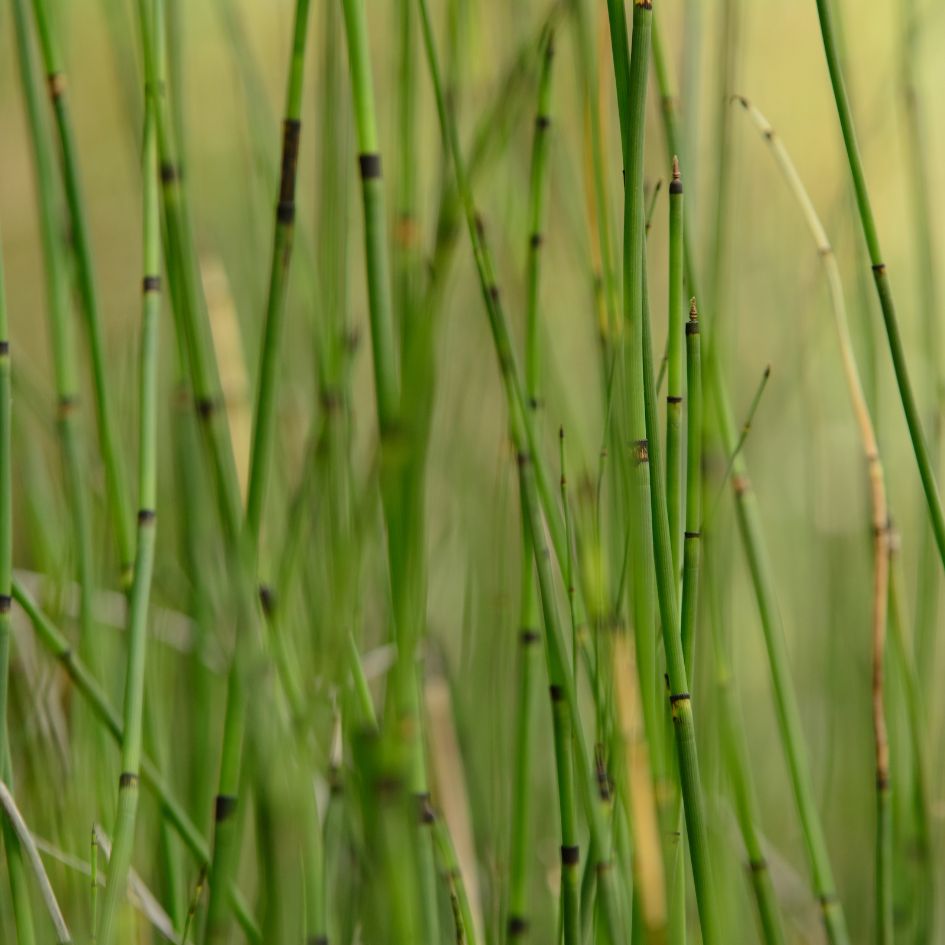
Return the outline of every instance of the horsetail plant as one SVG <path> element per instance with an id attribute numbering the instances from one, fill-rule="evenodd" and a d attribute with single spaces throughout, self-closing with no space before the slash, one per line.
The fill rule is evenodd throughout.
<path id="1" fill-rule="evenodd" d="M 519 941 L 528 932 L 527 876 L 530 853 L 531 780 L 535 713 L 534 682 L 539 667 L 540 621 L 532 550 L 526 522 L 522 521 L 522 571 L 519 636 L 520 647 L 515 740 L 515 779 L 513 789 L 513 805 L 507 931 L 510 942 Z M 539 307 L 541 259 L 545 219 L 554 37 L 550 27 L 542 38 L 543 52 L 532 151 L 529 191 L 529 225 L 525 348 L 528 421 L 536 427 L 541 408 Z"/>
<path id="2" fill-rule="evenodd" d="M 740 101 L 765 140 L 803 213 L 827 277 L 846 384 L 860 437 L 869 480 L 872 518 L 873 572 L 871 631 L 872 653 L 872 713 L 875 753 L 875 780 L 877 823 L 876 859 L 876 918 L 877 940 L 881 945 L 889 945 L 893 938 L 892 891 L 892 822 L 891 818 L 889 753 L 884 698 L 884 670 L 890 559 L 890 516 L 887 505 L 885 478 L 876 435 L 860 379 L 849 328 L 839 267 L 825 230 L 785 146 L 763 114 L 743 96 Z"/>
<path id="3" fill-rule="evenodd" d="M 802 729 L 796 695 L 790 677 L 787 649 L 775 595 L 773 575 L 762 533 L 757 501 L 750 482 L 744 457 L 737 449 L 738 436 L 715 345 L 709 345 L 705 377 L 715 409 L 722 445 L 728 455 L 735 457 L 732 467 L 732 486 L 740 535 L 749 567 L 754 592 L 758 606 L 773 685 L 775 706 L 782 744 L 787 758 L 792 790 L 800 818 L 815 892 L 821 907 L 825 927 L 830 945 L 847 945 L 848 937 L 843 909 L 838 898 L 822 823 L 816 805 L 808 755 Z M 678 152 L 678 135 L 676 117 L 672 109 L 664 107 L 662 113 L 667 150 L 671 154 Z M 690 292 L 698 298 L 697 278 L 688 236 L 690 229 L 684 230 L 684 252 L 687 280 Z M 661 83 L 669 80 L 658 73 L 657 78 Z M 666 86 L 660 89 L 666 102 Z"/>
<path id="4" fill-rule="evenodd" d="M 142 729 L 150 595 L 156 542 L 158 329 L 161 306 L 161 272 L 157 150 L 155 121 L 156 89 L 148 86 L 146 93 L 142 168 L 143 190 L 143 251 L 142 316 L 139 371 L 138 534 L 128 620 L 128 648 L 124 700 L 122 743 L 117 809 L 107 883 L 98 926 L 98 941 L 103 945 L 110 945 L 118 905 L 123 897 L 133 848 L 137 812 L 142 749 Z"/>
<path id="5" fill-rule="evenodd" d="M 283 125 L 281 168 L 264 332 L 261 347 L 261 354 L 254 420 L 248 491 L 246 503 L 246 525 L 254 542 L 258 544 L 273 444 L 277 366 L 285 309 L 294 230 L 296 177 L 301 129 L 301 103 L 304 73 L 304 61 L 309 14 L 310 0 L 296 0 L 291 61 L 286 92 L 285 115 Z"/>
<path id="6" fill-rule="evenodd" d="M 882 314 L 897 384 L 915 457 L 926 498 L 929 516 L 941 561 L 945 568 L 945 516 L 918 406 L 913 391 L 901 338 L 894 300 L 882 252 L 868 191 L 851 110 L 839 57 L 829 0 L 817 0 L 817 8 L 823 45 L 861 223 Z"/>
<path id="7" fill-rule="evenodd" d="M 113 409 L 114 404 L 106 374 L 101 312 L 93 267 L 91 242 L 79 175 L 78 154 L 67 94 L 67 82 L 63 67 L 54 13 L 48 0 L 32 0 L 36 26 L 47 79 L 49 95 L 59 139 L 62 178 L 71 222 L 79 295 L 85 319 L 93 375 L 95 408 L 101 454 L 105 469 L 111 515 L 118 546 L 121 583 L 126 587 L 130 584 L 134 547 L 133 528 L 124 466 Z"/>
<path id="8" fill-rule="evenodd" d="M 510 433 L 518 456 L 519 481 L 535 558 L 545 630 L 546 656 L 551 686 L 561 680 L 552 700 L 565 702 L 575 742 L 574 760 L 580 793 L 590 826 L 591 846 L 597 857 L 599 888 L 607 936 L 612 944 L 622 939 L 622 926 L 610 862 L 611 847 L 595 798 L 596 791 L 586 740 L 580 722 L 575 683 L 568 666 L 565 642 L 556 606 L 552 574 L 542 524 L 542 513 L 536 469 L 541 467 L 530 425 L 525 421 L 526 407 L 507 321 L 495 280 L 492 258 L 481 234 L 454 121 L 445 101 L 427 0 L 418 0 L 425 48 L 441 128 L 450 157 L 466 221 L 480 285 L 508 404 Z M 579 848 L 562 848 L 562 861 L 579 860 Z M 553 517 L 549 515 L 546 520 L 553 535 Z"/>
<path id="9" fill-rule="evenodd" d="M 11 365 L 7 307 L 2 261 L 0 261 L 0 784 L 13 788 L 12 760 L 9 742 L 8 708 L 10 675 L 13 539 Z M 31 945 L 35 940 L 22 843 L 9 817 L 4 817 L 2 831 L 3 847 L 6 857 L 10 897 L 18 939 L 23 945 Z"/>
<path id="10" fill-rule="evenodd" d="M 680 324 L 685 320 L 683 286 L 683 185 L 680 173 L 678 157 L 673 156 L 672 179 L 669 188 L 669 290 L 667 332 L 666 462 L 666 488 L 674 575 L 680 574 L 681 517 L 683 501 L 681 492 L 682 458 L 683 367 L 683 331 Z"/>

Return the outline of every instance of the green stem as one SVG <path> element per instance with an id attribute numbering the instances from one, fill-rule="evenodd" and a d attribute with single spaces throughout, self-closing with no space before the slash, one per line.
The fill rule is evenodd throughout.
<path id="1" fill-rule="evenodd" d="M 143 185 L 143 291 L 140 353 L 138 490 L 139 500 L 137 547 L 128 618 L 128 647 L 124 699 L 124 714 L 118 801 L 108 879 L 98 927 L 98 941 L 103 945 L 110 945 L 118 903 L 123 900 L 133 845 L 138 802 L 138 785 L 142 751 L 142 727 L 147 641 L 148 612 L 155 548 L 157 481 L 157 398 L 158 326 L 161 308 L 160 280 L 161 273 L 157 151 L 155 122 L 156 90 L 148 87 L 146 94 L 142 171 Z M 148 8 L 147 0 L 142 0 L 142 7 Z"/>
<path id="2" fill-rule="evenodd" d="M 928 505 L 928 511 L 940 558 L 945 568 L 945 518 L 919 411 L 913 391 L 900 334 L 893 297 L 874 219 L 835 38 L 833 20 L 828 0 L 816 0 L 823 44 L 861 222 L 884 322 L 898 388 L 917 465 Z"/>
<path id="3" fill-rule="evenodd" d="M 120 572 L 123 585 L 130 582 L 134 550 L 133 528 L 124 466 L 113 409 L 115 401 L 110 395 L 105 366 L 102 320 L 93 267 L 91 241 L 79 176 L 78 155 L 68 101 L 66 81 L 55 23 L 48 0 L 33 0 L 33 7 L 48 84 L 48 89 L 59 138 L 62 176 L 72 229 L 72 244 L 74 248 L 79 295 L 86 322 L 95 394 L 95 408 L 100 448 L 104 465 L 110 509 L 118 545 Z"/>
<path id="4" fill-rule="evenodd" d="M 796 695 L 793 688 L 783 630 L 778 612 L 771 568 L 763 540 L 756 497 L 751 489 L 744 457 L 736 451 L 738 437 L 715 346 L 709 346 L 705 375 L 714 405 L 723 446 L 728 455 L 734 455 L 732 480 L 739 531 L 748 561 L 754 592 L 759 609 L 773 685 L 775 705 L 782 744 L 786 754 L 792 789 L 800 818 L 812 874 L 831 945 L 846 945 L 848 939 L 842 907 L 837 897 L 824 833 L 815 800 L 808 755 L 802 729 Z M 663 109 L 663 120 L 669 154 L 678 151 L 678 136 L 675 116 L 671 110 Z M 688 235 L 692 230 L 687 226 L 684 236 L 687 282 L 691 293 L 698 298 L 698 287 Z"/>
<path id="5" fill-rule="evenodd" d="M 520 647 L 516 713 L 515 758 L 507 931 L 509 942 L 517 942 L 526 936 L 529 924 L 527 884 L 531 836 L 531 779 L 536 701 L 534 697 L 535 679 L 540 653 L 539 613 L 532 548 L 526 524 L 523 520 L 523 555 L 519 637 Z M 536 425 L 541 406 L 539 309 L 540 299 L 540 266 L 545 217 L 554 41 L 553 32 L 549 27 L 543 39 L 543 52 L 530 172 L 526 328 L 526 382 L 529 422 Z"/>
<path id="6" fill-rule="evenodd" d="M 254 544 L 258 544 L 275 433 L 274 424 L 279 351 L 285 314 L 288 281 L 294 234 L 296 178 L 301 128 L 300 120 L 305 48 L 309 15 L 310 0 L 296 0 L 292 52 L 287 83 L 285 113 L 283 125 L 281 168 L 265 324 L 261 348 L 259 375 L 255 408 L 246 512 L 246 524 Z"/>

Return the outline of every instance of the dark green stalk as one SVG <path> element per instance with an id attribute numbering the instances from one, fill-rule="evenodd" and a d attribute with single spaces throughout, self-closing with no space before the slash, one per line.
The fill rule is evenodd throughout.
<path id="1" fill-rule="evenodd" d="M 452 161 L 457 187 L 462 203 L 480 284 L 508 403 L 510 431 L 519 457 L 520 491 L 524 501 L 538 575 L 546 638 L 546 654 L 551 681 L 560 673 L 562 694 L 568 709 L 576 746 L 574 757 L 577 767 L 577 780 L 590 828 L 592 846 L 598 858 L 595 866 L 599 871 L 599 888 L 608 939 L 614 945 L 623 939 L 611 861 L 611 845 L 596 800 L 596 785 L 580 717 L 574 680 L 569 671 L 567 651 L 555 602 L 554 584 L 542 521 L 539 484 L 536 480 L 536 451 L 529 435 L 530 425 L 526 421 L 526 407 L 507 321 L 496 284 L 492 259 L 481 235 L 454 122 L 445 102 L 427 1 L 418 0 L 425 46 L 441 127 Z M 553 535 L 552 519 L 549 515 L 548 524 Z"/>
<path id="2" fill-rule="evenodd" d="M 723 446 L 728 455 L 736 457 L 733 466 L 733 488 L 739 531 L 748 561 L 755 595 L 759 609 L 772 678 L 778 722 L 815 886 L 831 945 L 846 945 L 848 939 L 842 907 L 837 897 L 825 838 L 815 799 L 808 757 L 795 693 L 792 685 L 784 635 L 778 612 L 771 569 L 762 535 L 756 497 L 751 489 L 744 457 L 736 451 L 738 436 L 716 351 L 710 345 L 705 376 L 714 405 Z M 664 109 L 663 118 L 669 154 L 676 153 L 679 148 L 675 116 L 671 110 Z M 684 235 L 684 251 L 688 286 L 693 295 L 698 296 L 697 279 L 689 245 L 688 226 Z"/>
<path id="3" fill-rule="evenodd" d="M 661 772 L 658 734 L 661 730 L 659 701 L 661 688 L 657 666 L 657 637 L 655 633 L 654 576 L 651 541 L 652 515 L 650 504 L 650 467 L 647 442 L 642 365 L 642 331 L 644 220 L 644 197 L 643 190 L 646 82 L 652 9 L 648 3 L 634 1 L 633 49 L 628 49 L 625 16 L 622 3 L 608 2 L 625 174 L 623 268 L 624 348 L 628 423 L 626 436 L 632 446 L 629 489 L 630 513 L 629 543 L 633 615 L 640 689 L 648 741 L 654 754 L 654 769 Z"/>
<path id="4" fill-rule="evenodd" d="M 652 538 L 663 639 L 670 693 L 669 697 L 676 739 L 680 782 L 693 877 L 703 941 L 707 945 L 721 941 L 717 901 L 715 896 L 703 794 L 699 771 L 692 698 L 690 693 L 681 636 L 678 585 L 672 566 L 665 491 L 661 476 L 651 477 L 650 499 L 653 525 Z M 643 379 L 648 453 L 655 469 L 661 468 L 658 414 L 652 358 L 650 325 L 645 272 L 644 268 L 641 329 Z"/>
<path id="5" fill-rule="evenodd" d="M 66 638 L 40 608 L 27 590 L 14 578 L 12 585 L 12 596 L 24 611 L 42 645 L 62 667 L 83 699 L 115 742 L 120 745 L 123 741 L 123 724 L 94 675 L 75 652 Z M 141 761 L 141 779 L 160 803 L 163 816 L 168 819 L 201 868 L 210 866 L 210 852 L 200 830 L 193 823 L 173 795 L 170 786 L 146 754 Z M 260 933 L 235 883 L 230 889 L 230 896 L 237 919 L 252 943 L 260 943 Z"/>
<path id="6" fill-rule="evenodd" d="M 134 840 L 142 750 L 142 724 L 147 644 L 148 611 L 155 550 L 157 484 L 157 400 L 158 326 L 161 309 L 160 279 L 161 273 L 157 151 L 155 120 L 156 89 L 149 87 L 146 92 L 142 171 L 143 187 L 143 242 L 142 319 L 140 349 L 138 485 L 139 503 L 137 545 L 128 619 L 128 648 L 124 700 L 124 711 L 118 801 L 107 884 L 98 929 L 98 941 L 103 945 L 110 945 L 117 906 L 123 900 Z M 147 0 L 142 0 L 142 16 L 154 14 Z"/>
<path id="7" fill-rule="evenodd" d="M 832 16 L 828 0 L 817 0 L 817 7 L 826 58 L 864 235 L 884 322 L 898 388 L 928 507 L 929 515 L 940 557 L 945 568 L 945 517 L 918 407 L 913 392 L 899 330 L 893 297 L 873 215 L 850 107 L 836 44 Z"/>
<path id="8" fill-rule="evenodd" d="M 683 332 L 680 327 L 685 317 L 683 286 L 684 259 L 683 254 L 683 186 L 679 171 L 678 158 L 674 157 L 672 179 L 669 189 L 669 286 L 667 356 L 666 481 L 673 573 L 678 577 L 681 565 L 682 465 L 683 350 Z"/>
<path id="9" fill-rule="evenodd" d="M 532 550 L 527 525 L 523 520 L 522 538 L 523 554 L 519 638 L 520 645 L 514 756 L 515 760 L 507 926 L 508 941 L 515 942 L 526 937 L 529 925 L 527 887 L 531 849 L 531 779 L 536 701 L 534 697 L 535 677 L 539 667 L 540 620 Z M 540 266 L 545 217 L 554 41 L 553 32 L 549 27 L 543 39 L 544 52 L 540 76 L 530 173 L 526 329 L 525 336 L 528 421 L 536 427 L 541 408 L 539 307 L 540 301 Z"/>
<path id="10" fill-rule="evenodd" d="M 55 23 L 49 0 L 33 0 L 33 7 L 48 84 L 48 89 L 59 137 L 62 177 L 69 211 L 79 293 L 87 329 L 95 396 L 95 408 L 100 448 L 104 465 L 110 510 L 118 546 L 121 581 L 125 585 L 130 582 L 134 550 L 133 527 L 123 460 L 113 410 L 115 401 L 110 395 L 105 366 L 101 315 L 95 281 L 90 237 L 79 177 L 78 156 L 67 95 L 67 86 Z"/>
<path id="11" fill-rule="evenodd" d="M 281 168 L 265 324 L 261 348 L 259 375 L 255 408 L 246 513 L 246 525 L 254 544 L 258 544 L 275 433 L 274 423 L 279 352 L 285 314 L 288 282 L 294 234 L 296 177 L 301 128 L 301 105 L 304 71 L 304 60 L 309 14 L 310 0 L 296 0 L 292 50 L 286 93 L 285 114 L 283 124 Z"/>
<path id="12" fill-rule="evenodd" d="M 356 123 L 364 215 L 366 260 L 375 387 L 379 424 L 382 440 L 387 442 L 396 428 L 399 414 L 400 386 L 397 364 L 391 301 L 384 191 L 375 113 L 373 83 L 364 0 L 343 0 L 343 4 Z"/>
<path id="13" fill-rule="evenodd" d="M 686 484 L 684 554 L 682 585 L 681 624 L 681 637 L 687 674 L 691 676 L 693 672 L 693 654 L 698 611 L 697 601 L 701 566 L 702 494 L 702 461 L 703 409 L 701 335 L 695 299 L 692 299 L 685 328 L 687 393 Z"/>

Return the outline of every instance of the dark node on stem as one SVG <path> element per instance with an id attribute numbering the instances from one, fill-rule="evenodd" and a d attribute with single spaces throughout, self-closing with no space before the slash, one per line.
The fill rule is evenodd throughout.
<path id="1" fill-rule="evenodd" d="M 0 595 L 0 615 L 10 613 L 12 606 L 12 598 L 8 595 Z"/>
<path id="2" fill-rule="evenodd" d="M 890 787 L 890 778 L 888 770 L 879 770 L 876 774 L 876 789 L 881 792 L 888 791 Z"/>
<path id="3" fill-rule="evenodd" d="M 543 240 L 543 236 L 540 232 L 536 232 L 531 235 L 529 243 L 531 248 L 536 250 L 542 246 Z"/>
<path id="4" fill-rule="evenodd" d="M 325 387 L 320 391 L 319 398 L 322 409 L 328 414 L 332 414 L 339 410 L 342 403 L 342 399 L 340 391 L 336 388 L 332 387 Z"/>
<path id="5" fill-rule="evenodd" d="M 0 340 L 0 356 L 9 356 L 9 340 Z"/>
<path id="6" fill-rule="evenodd" d="M 258 590 L 259 601 L 263 612 L 266 617 L 271 617 L 275 610 L 276 604 L 276 597 L 275 592 L 272 586 L 264 583 L 259 585 Z"/>
<path id="7" fill-rule="evenodd" d="M 485 239 L 485 225 L 484 220 L 480 213 L 477 211 L 474 216 L 474 220 L 476 232 L 480 240 Z"/>
<path id="8" fill-rule="evenodd" d="M 435 823 L 436 818 L 429 792 L 422 792 L 415 795 L 418 808 L 418 817 L 420 825 L 430 825 Z"/>
<path id="9" fill-rule="evenodd" d="M 179 178 L 177 166 L 170 162 L 162 162 L 160 166 L 160 177 L 162 184 L 167 185 L 174 183 Z"/>
<path id="10" fill-rule="evenodd" d="M 668 395 L 666 399 L 668 404 L 681 404 L 683 400 L 682 396 L 672 395 Z"/>
<path id="11" fill-rule="evenodd" d="M 749 859 L 748 864 L 749 870 L 753 873 L 759 873 L 764 872 L 767 868 L 767 862 L 763 857 L 756 859 Z"/>
<path id="12" fill-rule="evenodd" d="M 561 845 L 561 861 L 563 866 L 577 866 L 580 861 L 580 855 L 579 846 L 575 845 L 570 846 L 566 845 Z"/>
<path id="13" fill-rule="evenodd" d="M 209 420 L 217 409 L 218 403 L 216 399 L 212 397 L 200 397 L 195 400 L 195 405 L 198 415 L 201 420 Z"/>
<path id="14" fill-rule="evenodd" d="M 701 539 L 701 531 L 684 531 L 684 539 Z"/>
<path id="15" fill-rule="evenodd" d="M 215 800 L 215 821 L 220 824 L 230 818 L 234 813 L 237 807 L 238 799 L 235 795 L 228 795 L 218 794 Z"/>
<path id="16" fill-rule="evenodd" d="M 284 203 L 292 203 L 294 199 L 301 124 L 299 120 L 286 118 L 283 125 L 282 159 L 279 198 L 280 206 Z"/>
<path id="17" fill-rule="evenodd" d="M 524 648 L 538 643 L 540 639 L 540 634 L 535 628 L 524 628 L 520 631 L 519 638 L 520 643 Z"/>
<path id="18" fill-rule="evenodd" d="M 309 936 L 307 940 L 307 945 L 329 945 L 329 940 L 327 935 L 321 934 Z"/>
<path id="19" fill-rule="evenodd" d="M 276 209 L 276 218 L 278 223 L 287 226 L 294 222 L 295 214 L 295 204 L 293 199 L 287 200 L 280 200 Z"/>
<path id="20" fill-rule="evenodd" d="M 161 279 L 160 275 L 144 275 L 142 282 L 142 289 L 143 293 L 156 292 L 160 292 L 161 288 Z"/>
<path id="21" fill-rule="evenodd" d="M 521 937 L 527 934 L 529 927 L 529 922 L 525 917 L 516 915 L 509 915 L 507 922 L 507 929 L 509 938 Z"/>
<path id="22" fill-rule="evenodd" d="M 156 518 L 156 511 L 152 509 L 144 508 L 138 510 L 137 519 L 139 525 L 145 525 L 153 523 Z"/>
<path id="23" fill-rule="evenodd" d="M 536 127 L 539 132 L 543 132 L 547 130 L 551 123 L 550 116 L 539 113 L 536 117 Z"/>
<path id="24" fill-rule="evenodd" d="M 686 692 L 681 693 L 671 694 L 669 698 L 671 705 L 675 706 L 678 703 L 691 700 L 690 693 Z"/>
<path id="25" fill-rule="evenodd" d="M 871 266 L 874 275 L 879 276 L 885 275 L 886 268 L 885 263 L 880 262 L 875 264 Z"/>
<path id="26" fill-rule="evenodd" d="M 633 457 L 638 465 L 649 461 L 648 442 L 645 438 L 640 440 L 635 441 L 633 445 Z"/>
<path id="27" fill-rule="evenodd" d="M 67 84 L 64 72 L 54 72 L 49 74 L 47 78 L 48 90 L 51 101 L 56 102 L 59 98 L 65 94 Z"/>
<path id="28" fill-rule="evenodd" d="M 403 786 L 401 778 L 395 774 L 389 772 L 379 776 L 375 782 L 375 790 L 379 799 L 383 801 L 391 801 L 400 793 Z"/>
<path id="29" fill-rule="evenodd" d="M 61 420 L 66 418 L 76 410 L 79 402 L 77 397 L 73 395 L 65 395 L 58 399 L 57 409 L 58 417 Z"/>
<path id="30" fill-rule="evenodd" d="M 528 398 L 527 404 L 530 410 L 535 411 L 542 407 L 543 403 L 542 399 L 532 396 Z"/>
<path id="31" fill-rule="evenodd" d="M 670 195 L 678 195 L 683 193 L 683 185 L 681 180 L 679 162 L 678 157 L 674 155 L 672 163 L 672 178 L 669 189 Z"/>
<path id="32" fill-rule="evenodd" d="M 818 895 L 817 899 L 823 911 L 826 911 L 837 904 L 838 900 L 837 895 L 831 892 L 826 892 Z"/>
<path id="33" fill-rule="evenodd" d="M 556 684 L 551 684 L 549 688 L 550 696 L 552 702 L 563 702 L 565 697 L 563 688 Z"/>
<path id="34" fill-rule="evenodd" d="M 595 865 L 595 869 L 596 873 L 599 877 L 611 870 L 613 866 L 613 861 L 609 859 L 604 860 L 599 860 Z"/>
<path id="35" fill-rule="evenodd" d="M 495 283 L 488 286 L 488 294 L 490 298 L 493 303 L 498 304 L 500 296 L 500 292 L 498 287 Z"/>
<path id="36" fill-rule="evenodd" d="M 73 651 L 71 647 L 67 647 L 59 653 L 57 657 L 60 662 L 67 665 L 71 664 L 73 657 Z"/>
<path id="37" fill-rule="evenodd" d="M 602 746 L 598 745 L 595 754 L 595 765 L 598 793 L 601 800 L 605 802 L 609 801 L 611 796 L 611 783 L 607 772 L 605 760 L 603 754 Z"/>
<path id="38" fill-rule="evenodd" d="M 379 153 L 363 153 L 359 155 L 359 167 L 362 180 L 376 179 L 380 179 L 382 176 L 381 157 Z"/>
<path id="39" fill-rule="evenodd" d="M 524 468 L 526 466 L 530 463 L 530 457 L 527 451 L 519 451 L 517 454 L 517 463 L 520 468 Z"/>
<path id="40" fill-rule="evenodd" d="M 139 781 L 139 777 L 137 773 L 125 771 L 121 773 L 119 779 L 119 788 L 122 789 L 137 788 Z"/>

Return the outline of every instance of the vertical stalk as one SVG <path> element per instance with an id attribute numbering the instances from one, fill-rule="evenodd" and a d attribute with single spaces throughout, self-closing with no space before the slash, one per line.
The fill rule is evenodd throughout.
<path id="1" fill-rule="evenodd" d="M 62 177 L 69 211 L 79 293 L 87 330 L 94 386 L 96 419 L 113 527 L 116 535 L 122 584 L 130 584 L 134 551 L 134 538 L 125 472 L 113 410 L 114 400 L 111 396 L 106 374 L 101 315 L 93 267 L 91 243 L 79 176 L 78 157 L 67 94 L 67 84 L 50 0 L 33 0 L 33 8 L 47 78 L 49 95 L 59 138 Z"/>
<path id="2" fill-rule="evenodd" d="M 786 645 L 777 606 L 771 567 L 763 541 L 756 497 L 751 487 L 744 456 L 737 450 L 738 436 L 716 349 L 710 346 L 706 363 L 706 377 L 714 405 L 722 443 L 726 453 L 732 457 L 732 484 L 739 530 L 748 563 L 761 621 L 772 678 L 775 706 L 782 744 L 786 755 L 793 793 L 801 822 L 815 886 L 831 945 L 846 945 L 848 940 L 842 907 L 836 894 L 822 823 L 816 806 L 808 756 L 796 697 L 791 680 Z M 663 109 L 663 119 L 667 148 L 670 154 L 678 152 L 678 135 L 674 113 Z M 692 294 L 698 297 L 697 277 L 689 244 L 688 227 L 684 234 L 684 252 L 688 285 Z"/>
<path id="3" fill-rule="evenodd" d="M 8 705 L 11 637 L 13 525 L 12 472 L 12 434 L 11 365 L 5 283 L 2 263 L 0 259 L 0 782 L 12 790 L 13 778 L 11 754 L 9 742 Z M 19 945 L 32 945 L 35 939 L 23 854 L 21 843 L 8 819 L 4 817 L 2 831 L 14 921 Z"/>
<path id="4" fill-rule="evenodd" d="M 124 699 L 122 746 L 117 808 L 108 878 L 98 926 L 98 942 L 102 945 L 111 945 L 117 905 L 123 900 L 134 840 L 142 750 L 142 726 L 147 644 L 148 613 L 155 547 L 157 483 L 157 392 L 158 332 L 161 303 L 160 217 L 159 213 L 157 151 L 155 120 L 156 90 L 148 85 L 145 91 L 145 120 L 142 168 L 143 192 L 143 246 L 142 315 L 139 374 L 138 514 L 137 543 L 128 619 L 128 647 Z M 142 0 L 143 15 L 153 16 L 154 5 Z"/>
<path id="5" fill-rule="evenodd" d="M 683 288 L 683 185 L 680 174 L 678 157 L 674 156 L 671 183 L 669 189 L 669 292 L 668 313 L 666 425 L 666 486 L 673 567 L 673 572 L 677 579 L 680 573 L 682 497 L 681 489 L 682 459 L 683 355 L 683 332 L 681 324 L 685 318 Z"/>
<path id="6" fill-rule="evenodd" d="M 882 313 L 898 388 L 919 472 L 926 498 L 930 520 L 941 560 L 945 568 L 945 518 L 919 411 L 913 391 L 900 334 L 894 301 L 874 219 L 837 47 L 829 0 L 817 0 L 817 7 L 826 59 L 863 231 Z"/>
<path id="7" fill-rule="evenodd" d="M 515 759 L 507 930 L 508 940 L 513 943 L 524 938 L 529 929 L 527 886 L 530 853 L 531 783 L 535 707 L 534 686 L 540 642 L 539 613 L 532 549 L 527 526 L 523 519 L 522 540 L 523 552 L 519 639 L 520 646 L 514 755 Z M 540 375 L 540 272 L 545 218 L 554 39 L 553 32 L 549 27 L 542 40 L 543 54 L 532 148 L 529 193 L 529 221 L 525 347 L 526 353 L 526 392 L 529 422 L 536 426 L 542 402 Z"/>
<path id="8" fill-rule="evenodd" d="M 845 378 L 861 441 L 870 485 L 873 545 L 873 587 L 871 629 L 872 651 L 872 715 L 875 749 L 875 780 L 877 823 L 876 854 L 876 917 L 877 939 L 880 945 L 889 945 L 892 940 L 892 837 L 889 756 L 884 703 L 884 664 L 890 556 L 890 528 L 884 475 L 877 439 L 860 379 L 850 335 L 839 267 L 830 242 L 811 200 L 782 141 L 760 111 L 742 97 L 740 101 L 761 133 L 802 210 L 826 273 Z"/>
<path id="9" fill-rule="evenodd" d="M 669 687 L 669 700 L 676 740 L 680 782 L 693 877 L 703 941 L 706 945 L 721 942 L 717 901 L 715 895 L 695 733 L 693 701 L 690 693 L 681 637 L 678 586 L 672 568 L 665 490 L 661 476 L 652 476 L 650 495 L 653 526 L 652 534 L 653 552 L 656 563 L 656 580 Z M 655 468 L 660 469 L 661 454 L 646 282 L 646 272 L 644 267 L 641 330 L 643 379 L 648 453 Z"/>
<path id="10" fill-rule="evenodd" d="M 681 637 L 687 674 L 693 673 L 693 653 L 698 609 L 697 604 L 701 564 L 702 497 L 702 441 L 704 429 L 703 408 L 701 334 L 695 297 L 690 301 L 689 318 L 685 325 L 687 394 L 686 471 L 684 555 L 682 587 L 681 622 Z"/>
<path id="11" fill-rule="evenodd" d="M 496 282 L 493 261 L 480 231 L 454 122 L 446 105 L 427 2 L 418 0 L 425 47 L 442 132 L 450 155 L 472 247 L 483 298 L 508 404 L 510 433 L 519 458 L 519 479 L 537 570 L 546 639 L 546 653 L 550 682 L 560 676 L 561 693 L 568 709 L 575 745 L 573 758 L 577 768 L 576 777 L 589 826 L 599 879 L 598 886 L 607 938 L 613 945 L 624 940 L 611 859 L 611 843 L 596 800 L 596 785 L 584 732 L 581 725 L 575 683 L 567 661 L 567 650 L 556 605 L 550 557 L 542 523 L 541 485 L 535 472 L 541 468 L 526 419 L 526 406 L 507 321 Z M 548 515 L 548 528 L 554 537 L 554 519 Z M 570 851 L 566 856 L 571 860 L 576 854 Z"/>
<path id="12" fill-rule="evenodd" d="M 297 0 L 283 126 L 280 176 L 265 325 L 261 348 L 258 384 L 255 408 L 246 512 L 246 525 L 254 544 L 258 544 L 273 446 L 278 357 L 285 315 L 288 281 L 294 233 L 296 176 L 301 129 L 301 107 L 305 49 L 309 16 L 310 0 Z"/>

